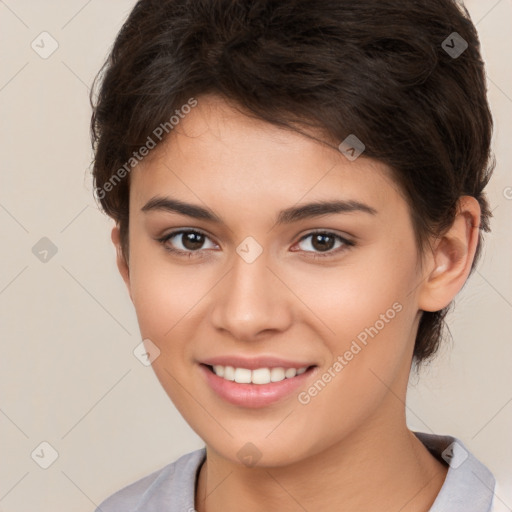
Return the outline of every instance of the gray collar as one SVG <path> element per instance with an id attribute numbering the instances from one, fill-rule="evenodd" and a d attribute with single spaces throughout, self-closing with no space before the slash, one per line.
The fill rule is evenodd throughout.
<path id="1" fill-rule="evenodd" d="M 445 481 L 436 499 L 429 512 L 489 512 L 492 506 L 495 484 L 495 480 L 491 472 L 469 452 L 462 442 L 451 436 L 413 432 L 435 457 L 449 465 Z M 136 512 L 190 512 L 194 510 L 195 487 L 199 469 L 206 458 L 206 448 L 204 447 L 181 457 L 173 463 L 129 486 L 117 494 L 125 493 L 119 504 L 137 503 Z M 118 510 L 106 507 L 103 511 L 108 512 Z"/>

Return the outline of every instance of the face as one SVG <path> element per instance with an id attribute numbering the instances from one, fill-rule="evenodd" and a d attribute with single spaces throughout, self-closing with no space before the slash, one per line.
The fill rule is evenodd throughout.
<path id="1" fill-rule="evenodd" d="M 302 135 L 245 116 L 216 97 L 200 97 L 198 105 L 176 126 L 168 140 L 132 171 L 130 195 L 129 272 L 125 277 L 148 351 L 160 354 L 152 363 L 158 379 L 184 418 L 213 451 L 237 463 L 246 451 L 253 451 L 260 465 L 276 466 L 298 461 L 334 447 L 366 431 L 369 437 L 377 428 L 403 419 L 404 405 L 396 396 L 405 396 L 418 316 L 417 284 L 421 279 L 410 210 L 384 165 L 363 156 L 351 162 L 341 152 Z M 235 380 L 276 380 L 266 384 L 230 381 L 215 375 L 204 363 L 236 367 Z M 307 367 L 307 371 L 280 381 L 280 367 Z"/>

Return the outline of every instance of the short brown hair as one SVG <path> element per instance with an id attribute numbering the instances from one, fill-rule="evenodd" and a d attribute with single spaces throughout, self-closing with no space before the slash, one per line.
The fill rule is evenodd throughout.
<path id="1" fill-rule="evenodd" d="M 486 95 L 485 73 L 477 32 L 464 5 L 453 0 L 315 0 L 139 0 L 120 31 L 109 56 L 95 80 L 91 101 L 94 109 L 91 124 L 92 141 L 95 154 L 93 169 L 94 185 L 103 210 L 119 224 L 124 255 L 128 256 L 129 172 L 115 182 L 111 181 L 154 131 L 191 99 L 211 92 L 227 98 L 249 114 L 279 126 L 295 129 L 299 126 L 317 127 L 341 142 L 352 133 L 365 143 L 365 155 L 389 165 L 409 204 L 419 249 L 423 249 L 429 235 L 438 235 L 453 223 L 457 199 L 464 194 L 477 198 L 481 208 L 481 230 L 489 231 L 489 206 L 483 191 L 495 165 L 490 150 L 493 123 Z M 435 312 L 423 312 L 415 342 L 414 359 L 417 365 L 432 357 L 439 345 L 448 308 Z M 481 250 L 481 232 L 473 269 Z M 460 55 L 449 51 L 457 45 Z"/>

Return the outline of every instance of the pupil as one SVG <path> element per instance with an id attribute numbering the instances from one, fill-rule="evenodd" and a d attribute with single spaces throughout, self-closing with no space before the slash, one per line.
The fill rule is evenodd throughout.
<path id="1" fill-rule="evenodd" d="M 315 235 L 314 235 L 312 243 L 315 249 L 322 251 L 326 251 L 327 250 L 332 249 L 333 237 L 329 235 L 325 234 L 317 234 Z M 327 240 L 331 242 L 330 243 L 325 241 Z"/>
<path id="2" fill-rule="evenodd" d="M 200 249 L 204 242 L 204 235 L 198 233 L 194 233 L 190 232 L 184 234 L 184 238 L 182 242 L 185 248 L 189 250 Z"/>

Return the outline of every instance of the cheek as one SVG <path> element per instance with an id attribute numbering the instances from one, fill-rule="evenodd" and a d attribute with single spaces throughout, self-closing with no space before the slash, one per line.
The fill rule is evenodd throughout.
<path id="1" fill-rule="evenodd" d="M 370 371 L 371 368 L 386 381 L 393 380 L 396 374 L 403 365 L 411 346 L 411 326 L 414 320 L 415 310 L 404 291 L 404 286 L 390 275 L 378 283 L 366 276 L 360 278 L 355 271 L 346 276 L 335 276 L 322 282 L 316 281 L 316 289 L 308 294 L 307 305 L 318 317 L 315 322 L 322 340 L 330 354 L 330 358 L 324 362 L 328 368 L 341 358 L 343 369 L 336 380 L 341 388 L 354 396 L 369 385 L 377 383 Z M 311 288 L 305 283 L 304 291 Z M 296 295 L 303 296 L 299 290 Z"/>
<path id="2" fill-rule="evenodd" d="M 177 265 L 172 265 L 165 261 L 165 256 L 154 257 L 148 253 L 142 257 L 144 251 L 135 251 L 131 269 L 131 284 L 132 296 L 140 331 L 142 338 L 151 340 L 159 349 L 159 354 L 152 364 L 153 371 L 171 400 L 187 419 L 194 405 L 190 400 L 190 396 L 182 390 L 191 388 L 190 382 L 191 376 L 189 363 L 192 359 L 192 339 L 195 334 L 195 326 L 199 325 L 200 304 L 210 288 L 197 270 Z"/>
<path id="3" fill-rule="evenodd" d="M 189 266 L 172 264 L 164 251 L 153 247 L 143 247 L 150 244 L 142 243 L 134 246 L 131 255 L 130 274 L 131 292 L 142 336 L 153 339 L 162 351 L 167 350 L 171 347 L 179 348 L 176 342 L 182 339 L 178 334 L 194 315 L 198 305 L 208 292 L 210 288 L 204 268 L 199 265 Z"/>
<path id="4" fill-rule="evenodd" d="M 361 415 L 367 413 L 388 390 L 382 382 L 390 383 L 399 377 L 404 368 L 408 369 L 414 338 L 413 326 L 417 310 L 412 292 L 417 277 L 414 246 L 396 248 L 391 245 L 382 248 L 379 255 L 370 251 L 352 263 L 334 268 L 312 271 L 294 280 L 291 286 L 299 297 L 304 297 L 309 310 L 313 312 L 321 336 L 330 353 L 330 360 L 325 361 L 327 384 L 312 409 L 319 410 L 325 422 L 333 411 L 329 404 L 336 403 L 341 415 L 360 410 Z"/>
<path id="5" fill-rule="evenodd" d="M 336 266 L 325 267 L 312 265 L 305 271 L 288 270 L 282 269 L 286 281 L 297 295 L 315 315 L 316 324 L 320 326 L 333 352 L 344 351 L 351 341 L 367 329 L 375 325 L 385 338 L 385 330 L 390 334 L 389 343 L 404 343 L 404 335 L 396 338 L 397 331 L 412 322 L 416 311 L 403 312 L 406 308 L 414 309 L 412 292 L 419 277 L 416 270 L 416 254 L 414 245 L 409 239 L 408 243 L 383 243 L 362 249 L 349 255 Z M 402 311 L 397 315 L 397 308 Z"/>

